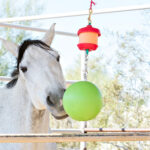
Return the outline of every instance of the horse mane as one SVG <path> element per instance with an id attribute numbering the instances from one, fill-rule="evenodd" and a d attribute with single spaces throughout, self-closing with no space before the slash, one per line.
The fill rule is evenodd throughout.
<path id="1" fill-rule="evenodd" d="M 28 39 L 24 41 L 23 42 L 19 47 L 18 51 L 17 64 L 16 68 L 15 68 L 11 74 L 12 79 L 13 78 L 10 82 L 9 81 L 6 85 L 7 88 L 11 88 L 15 86 L 18 80 L 19 72 L 19 65 L 21 62 L 23 58 L 24 54 L 26 50 L 29 46 L 34 45 L 41 48 L 46 50 L 50 50 L 50 47 L 45 43 L 40 40 L 32 40 Z"/>

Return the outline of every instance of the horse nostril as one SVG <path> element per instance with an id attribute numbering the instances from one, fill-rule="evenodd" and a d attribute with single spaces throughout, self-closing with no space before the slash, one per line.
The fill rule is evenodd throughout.
<path id="1" fill-rule="evenodd" d="M 60 89 L 62 95 L 63 94 L 64 94 L 66 90 L 67 89 L 62 89 L 64 88 Z"/>
<path id="2" fill-rule="evenodd" d="M 46 98 L 48 104 L 52 106 L 54 106 L 54 102 L 50 99 L 50 96 L 47 96 L 47 100 Z"/>

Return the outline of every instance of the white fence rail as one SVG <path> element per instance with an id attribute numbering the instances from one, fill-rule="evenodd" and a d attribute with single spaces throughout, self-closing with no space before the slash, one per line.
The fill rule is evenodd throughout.
<path id="1" fill-rule="evenodd" d="M 88 10 L 84 10 L 86 11 L 79 11 L 66 13 L 52 14 L 43 15 L 31 16 L 16 17 L 10 18 L 4 18 L 0 19 L 0 23 L 16 22 L 20 21 L 24 21 L 39 20 L 45 19 L 60 18 L 69 17 L 82 16 L 87 15 L 89 14 Z M 114 13 L 119 12 L 132 11 L 141 10 L 150 9 L 150 5 L 140 5 L 135 6 L 131 6 L 121 7 L 113 8 L 109 8 L 94 10 L 93 14 L 97 14 Z"/>
<path id="2" fill-rule="evenodd" d="M 39 28 L 31 27 L 19 25 L 10 24 L 6 23 L 0 23 L 0 27 L 14 28 L 17 29 L 26 30 L 40 32 L 46 32 L 47 30 L 48 29 L 43 29 Z M 77 37 L 77 34 L 73 33 L 58 31 L 56 31 L 56 34 L 61 35 L 70 36 L 74 37 Z"/>
<path id="3" fill-rule="evenodd" d="M 3 81 L 1 82 L 6 81 L 10 81 L 12 79 L 9 77 L 0 76 L 0 81 Z"/>
<path id="4" fill-rule="evenodd" d="M 9 81 L 13 78 L 9 77 L 0 76 L 0 81 L 4 82 Z M 76 80 L 67 80 L 66 83 L 68 84 L 72 84 L 78 81 Z"/>

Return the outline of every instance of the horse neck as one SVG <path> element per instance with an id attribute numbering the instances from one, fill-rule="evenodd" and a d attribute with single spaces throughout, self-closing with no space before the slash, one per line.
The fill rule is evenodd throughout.
<path id="1" fill-rule="evenodd" d="M 49 127 L 49 112 L 46 110 L 38 110 L 32 105 L 30 97 L 25 86 L 22 81 L 23 80 L 18 79 L 17 83 L 14 88 L 8 89 L 6 88 L 1 90 L 0 95 L 0 101 L 3 101 L 3 106 L 6 106 L 4 112 L 7 119 L 7 116 L 10 116 L 10 119 L 7 120 L 9 125 L 9 121 L 15 125 L 16 123 L 16 127 L 13 128 L 17 130 L 11 132 L 35 133 L 48 133 Z M 0 119 L 0 123 L 4 121 Z M 15 117 L 16 119 L 16 120 L 14 119 Z"/>

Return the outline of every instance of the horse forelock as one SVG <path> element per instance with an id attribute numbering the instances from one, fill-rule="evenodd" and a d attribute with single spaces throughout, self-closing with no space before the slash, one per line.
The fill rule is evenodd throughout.
<path id="1" fill-rule="evenodd" d="M 25 52 L 28 47 L 32 45 L 39 47 L 46 50 L 51 50 L 49 46 L 45 43 L 40 40 L 33 40 L 27 39 L 29 40 L 25 40 L 19 47 L 18 51 L 17 66 L 13 71 L 11 74 L 12 79 L 13 78 L 9 83 L 8 82 L 6 86 L 7 88 L 11 88 L 15 86 L 17 82 L 19 73 L 19 65 L 21 62 L 23 58 Z"/>

